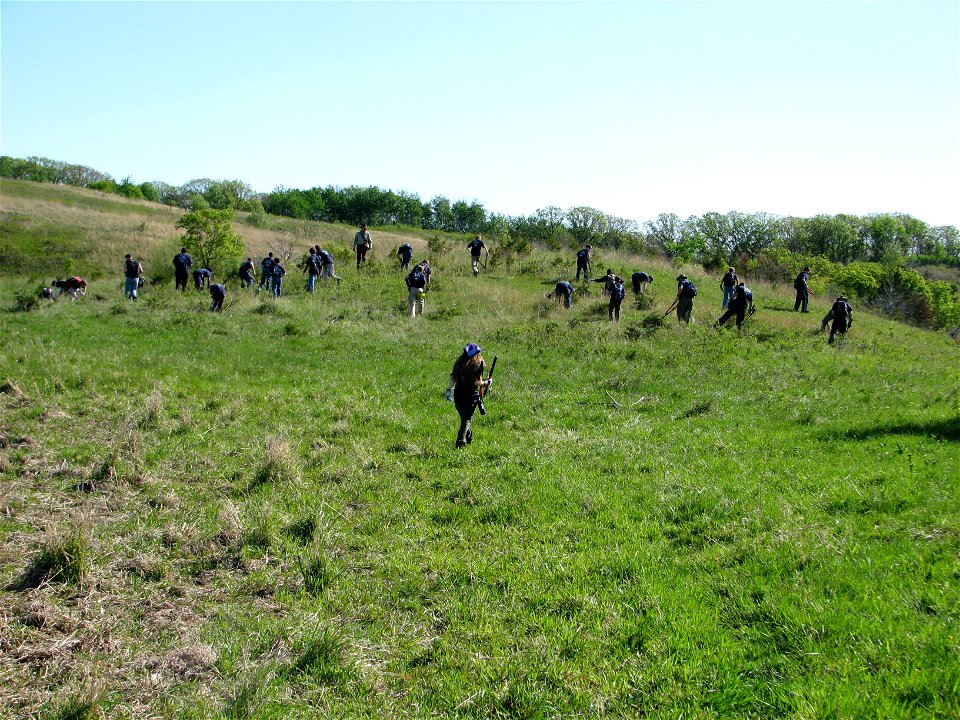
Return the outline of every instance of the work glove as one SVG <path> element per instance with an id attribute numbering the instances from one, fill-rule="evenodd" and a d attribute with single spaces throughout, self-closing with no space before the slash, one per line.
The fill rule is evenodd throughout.
<path id="1" fill-rule="evenodd" d="M 489 378 L 485 380 L 485 387 L 489 388 L 492 384 L 493 380 L 492 378 Z"/>
<path id="2" fill-rule="evenodd" d="M 445 399 L 449 402 L 453 402 L 452 390 L 448 387 L 445 392 Z"/>

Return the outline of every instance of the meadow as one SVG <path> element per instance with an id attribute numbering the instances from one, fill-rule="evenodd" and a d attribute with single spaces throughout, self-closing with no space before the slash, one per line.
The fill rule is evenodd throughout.
<path id="1" fill-rule="evenodd" d="M 609 323 L 595 284 L 567 311 L 543 297 L 559 277 L 572 275 L 572 253 L 537 252 L 521 264 L 471 277 L 465 250 L 454 249 L 437 262 L 425 318 L 408 318 L 393 237 L 377 244 L 371 265 L 358 273 L 341 248 L 336 257 L 343 284 L 306 295 L 299 271 L 291 271 L 279 301 L 231 287 L 223 314 L 209 314 L 206 294 L 174 292 L 171 281 L 149 284 L 136 304 L 123 299 L 119 268 L 92 282 L 88 297 L 12 312 L 14 294 L 45 276 L 0 278 L 0 717 L 21 718 L 595 718 L 956 718 L 960 710 L 960 350 L 950 338 L 857 311 L 850 335 L 831 347 L 817 330 L 829 300 L 816 296 L 809 315 L 793 314 L 789 290 L 752 283 L 759 310 L 742 332 L 710 327 L 721 311 L 718 278 L 684 267 L 700 288 L 691 327 L 655 322 L 672 300 L 671 267 L 663 261 L 608 253 L 597 262 L 622 273 L 651 268 L 657 278 L 647 302 L 628 296 L 620 324 Z M 457 412 L 443 397 L 452 361 L 471 340 L 499 361 L 485 416 L 475 418 L 473 445 L 456 451 Z M 151 249 L 159 258 L 176 238 L 159 229 Z M 252 229 L 251 253 L 270 245 L 270 232 Z M 316 229 L 345 244 L 350 228 Z M 31 224 L 43 212 L 20 199 Z"/>

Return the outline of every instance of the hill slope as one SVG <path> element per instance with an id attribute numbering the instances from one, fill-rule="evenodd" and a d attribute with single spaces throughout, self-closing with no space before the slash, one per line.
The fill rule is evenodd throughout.
<path id="1" fill-rule="evenodd" d="M 52 702 L 54 716 L 269 717 L 954 717 L 959 705 L 958 609 L 960 605 L 960 403 L 955 346 L 942 337 L 859 313 L 849 338 L 831 347 L 816 331 L 825 302 L 804 317 L 792 312 L 792 299 L 758 285 L 759 312 L 742 335 L 709 327 L 720 306 L 715 282 L 702 277 L 693 326 L 644 327 L 646 312 L 628 307 L 619 326 L 606 322 L 603 300 L 586 293 L 566 312 L 542 298 L 566 262 L 562 255 L 536 255 L 517 275 L 500 270 L 473 279 L 463 256 L 440 258 L 424 319 L 405 318 L 403 279 L 378 246 L 379 260 L 360 274 L 343 262 L 343 285 L 307 296 L 292 272 L 285 297 L 275 302 L 231 288 L 224 314 L 207 314 L 205 296 L 149 285 L 138 304 L 122 300 L 117 275 L 95 281 L 87 298 L 0 316 L 0 393 L 1 591 L 0 715 L 22 718 Z M 499 358 L 496 381 L 470 447 L 455 451 L 456 412 L 442 398 L 452 360 L 469 340 Z M 672 295 L 657 266 L 656 307 L 664 311 Z M 0 282 L 0 305 L 8 307 L 16 281 Z M 624 272 L 640 259 L 604 257 Z"/>

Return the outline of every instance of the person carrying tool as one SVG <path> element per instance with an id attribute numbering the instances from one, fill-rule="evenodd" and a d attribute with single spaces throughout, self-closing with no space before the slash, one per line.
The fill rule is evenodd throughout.
<path id="1" fill-rule="evenodd" d="M 678 285 L 677 296 L 668 311 L 664 314 L 664 318 L 668 315 L 676 308 L 677 311 L 678 322 L 684 322 L 689 324 L 692 318 L 693 299 L 697 293 L 696 286 L 685 275 L 681 274 L 676 277 Z"/>
<path id="2" fill-rule="evenodd" d="M 470 252 L 471 258 L 471 265 L 472 271 L 475 277 L 479 274 L 479 270 L 481 253 L 485 251 L 488 259 L 489 257 L 489 252 L 481 237 L 478 233 L 475 238 L 467 246 Z"/>
<path id="3" fill-rule="evenodd" d="M 721 328 L 732 317 L 736 315 L 736 325 L 737 329 L 741 329 L 748 312 L 751 316 L 754 311 L 752 292 L 747 288 L 743 282 L 739 282 L 730 298 L 726 312 L 717 320 L 716 326 Z"/>
<path id="4" fill-rule="evenodd" d="M 484 379 L 485 362 L 481 354 L 482 348 L 474 343 L 469 343 L 464 348 L 463 352 L 454 363 L 445 395 L 446 399 L 454 403 L 460 418 L 460 423 L 456 443 L 458 449 L 472 442 L 471 420 L 477 408 L 485 415 L 482 399 L 484 391 L 492 385 L 492 366 L 490 376 Z"/>

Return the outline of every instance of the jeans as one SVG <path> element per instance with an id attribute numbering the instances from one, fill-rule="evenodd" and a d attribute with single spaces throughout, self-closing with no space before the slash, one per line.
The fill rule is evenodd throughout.
<path id="1" fill-rule="evenodd" d="M 334 263 L 330 263 L 329 265 L 322 265 L 322 272 L 321 276 L 325 284 L 331 279 L 337 280 L 338 284 L 341 280 L 341 278 L 335 274 L 334 267 Z"/>
<path id="2" fill-rule="evenodd" d="M 271 288 L 271 281 L 272 275 L 269 274 L 269 270 L 262 273 L 260 281 L 258 285 L 258 291 L 266 286 L 269 291 Z"/>
<path id="3" fill-rule="evenodd" d="M 567 292 L 559 294 L 558 299 L 562 296 L 564 307 L 568 309 L 571 307 L 571 293 Z"/>
<path id="4" fill-rule="evenodd" d="M 730 299 L 731 299 L 735 291 L 736 287 L 727 287 L 725 286 L 722 288 L 723 292 L 723 308 L 728 308 Z"/>
<path id="5" fill-rule="evenodd" d="M 240 275 L 241 286 L 244 288 L 250 288 L 253 282 L 253 278 L 250 276 L 244 276 Z"/>
<path id="6" fill-rule="evenodd" d="M 307 279 L 307 284 L 306 286 L 307 292 L 312 293 L 314 292 L 317 275 L 309 272 Z"/>
<path id="7" fill-rule="evenodd" d="M 210 311 L 215 311 L 219 312 L 222 311 L 223 303 L 223 298 L 213 298 L 211 302 Z"/>
<path id="8" fill-rule="evenodd" d="M 471 255 L 471 266 L 474 276 L 477 276 L 479 273 L 479 269 L 480 255 Z"/>
<path id="9" fill-rule="evenodd" d="M 139 278 L 131 278 L 127 277 L 125 280 L 125 297 L 134 300 L 136 300 L 138 296 Z"/>
<path id="10" fill-rule="evenodd" d="M 272 283 L 272 287 L 273 297 L 277 298 L 281 297 L 281 290 L 282 282 L 278 279 L 274 278 Z"/>

